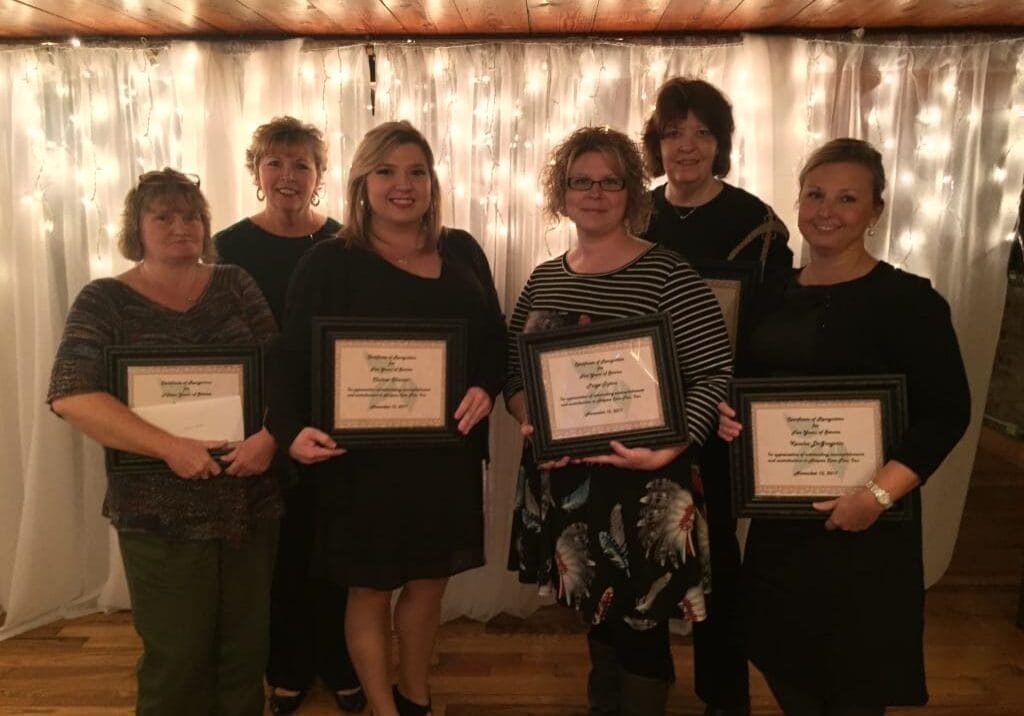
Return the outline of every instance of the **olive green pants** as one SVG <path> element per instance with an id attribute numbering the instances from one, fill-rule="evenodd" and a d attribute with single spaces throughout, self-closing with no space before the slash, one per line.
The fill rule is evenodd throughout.
<path id="1" fill-rule="evenodd" d="M 258 716 L 263 713 L 263 678 L 268 652 L 269 597 L 278 530 L 277 521 L 262 527 L 238 546 L 219 540 L 175 540 L 143 533 L 119 532 L 119 539 L 132 605 L 134 625 L 143 642 L 143 653 L 137 666 L 138 692 L 136 712 L 142 716 Z"/>

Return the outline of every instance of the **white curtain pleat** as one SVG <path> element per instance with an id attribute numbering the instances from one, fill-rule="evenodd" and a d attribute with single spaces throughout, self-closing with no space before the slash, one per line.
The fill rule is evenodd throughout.
<path id="1" fill-rule="evenodd" d="M 0 327 L 9 347 L 0 360 L 0 380 L 10 391 L 0 438 L 0 457 L 8 467 L 0 479 L 0 604 L 7 614 L 0 638 L 77 610 L 128 606 L 116 541 L 100 512 L 104 481 L 101 451 L 53 416 L 42 402 L 67 306 L 86 281 L 126 269 L 116 250 L 116 230 L 124 193 L 142 171 L 170 166 L 200 175 L 217 230 L 259 209 L 243 156 L 253 128 L 274 116 L 291 113 L 323 128 L 330 150 L 323 211 L 342 220 L 348 163 L 364 132 L 383 120 L 407 118 L 425 132 L 435 151 L 445 197 L 445 223 L 467 229 L 481 242 L 507 313 L 534 265 L 566 250 L 573 236 L 565 222 L 551 226 L 540 214 L 538 176 L 551 147 L 579 125 L 608 124 L 638 138 L 660 82 L 673 75 L 701 76 L 722 88 L 732 100 L 737 125 L 729 180 L 768 200 L 788 224 L 797 256 L 803 251 L 795 223 L 796 174 L 809 149 L 834 136 L 863 136 L 882 150 L 889 177 L 887 207 L 871 247 L 879 257 L 929 278 L 950 302 L 967 365 L 976 411 L 970 432 L 925 490 L 925 558 L 928 583 L 942 575 L 952 551 L 976 443 L 1002 311 L 1006 260 L 1024 163 L 1024 39 L 975 36 L 873 42 L 749 35 L 655 41 L 384 43 L 374 45 L 374 84 L 366 45 L 296 40 L 268 43 L 193 43 L 114 47 L 8 46 L 0 51 Z M 492 459 L 485 482 L 487 567 L 453 578 L 445 603 L 444 618 L 528 613 L 539 601 L 505 569 L 519 446 L 516 427 L 499 405 L 492 424 Z"/>

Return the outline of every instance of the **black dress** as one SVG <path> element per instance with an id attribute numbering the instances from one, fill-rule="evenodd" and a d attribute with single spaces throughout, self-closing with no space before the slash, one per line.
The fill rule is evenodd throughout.
<path id="1" fill-rule="evenodd" d="M 310 577 L 310 562 L 315 532 L 315 485 L 311 479 L 302 479 L 305 469 L 287 457 L 287 446 L 279 445 L 274 467 L 282 485 L 286 511 L 281 521 L 271 595 L 270 624 L 270 650 L 266 673 L 270 686 L 299 691 L 309 688 L 318 674 L 332 691 L 353 689 L 359 684 L 345 644 L 344 617 L 347 590 L 326 580 Z M 239 265 L 254 278 L 269 305 L 277 324 L 281 326 L 288 283 L 299 260 L 313 245 L 337 234 L 342 225 L 329 217 L 314 234 L 294 237 L 278 236 L 263 229 L 249 218 L 244 218 L 213 236 L 219 263 Z"/>
<path id="2" fill-rule="evenodd" d="M 707 597 L 708 617 L 693 628 L 695 691 L 702 700 L 719 707 L 742 707 L 749 699 L 748 668 L 740 628 L 739 605 L 740 549 L 735 533 L 737 525 L 731 511 L 731 491 L 727 444 L 713 434 L 702 447 L 697 457 L 705 490 L 710 538 L 711 590 Z M 792 271 L 793 255 L 787 244 L 789 234 L 785 226 L 770 207 L 751 193 L 724 183 L 722 191 L 710 201 L 698 207 L 673 207 L 665 197 L 666 185 L 661 185 L 652 191 L 654 210 L 645 238 L 673 249 L 692 261 L 711 260 L 752 261 L 762 263 L 764 282 L 770 286 L 785 282 Z M 736 375 L 743 376 L 746 356 L 737 356 Z M 737 341 L 740 348 L 748 345 L 748 335 Z"/>
<path id="3" fill-rule="evenodd" d="M 923 577 L 920 511 L 913 522 L 878 522 L 864 532 L 826 531 L 821 520 L 753 520 L 746 547 L 743 576 L 750 658 L 766 675 L 827 699 L 867 706 L 921 704 L 927 701 L 923 663 Z M 951 324 L 948 305 L 926 280 L 880 263 L 864 277 L 837 285 L 802 287 L 792 280 L 778 302 L 753 332 L 751 353 L 755 375 L 837 375 L 897 373 L 907 375 L 909 428 L 891 456 L 926 481 L 962 436 L 970 417 L 970 397 L 957 340 Z M 916 489 L 907 499 L 919 499 Z"/>
<path id="4" fill-rule="evenodd" d="M 483 565 L 482 461 L 487 457 L 487 423 L 485 419 L 457 446 L 401 449 L 357 449 L 315 466 L 319 515 L 314 570 L 344 584 L 392 590 L 411 580 L 444 577 Z M 310 423 L 310 345 L 312 316 L 330 316 L 464 319 L 468 328 L 468 385 L 481 387 L 493 398 L 500 389 L 504 364 L 504 325 L 486 256 L 468 233 L 446 228 L 439 243 L 443 271 L 438 279 L 422 278 L 396 267 L 371 251 L 336 240 L 321 242 L 300 261 L 288 292 L 282 343 L 282 377 L 274 391 L 281 396 L 282 411 L 273 410 L 267 422 L 278 441 L 289 445 L 302 427 Z"/>

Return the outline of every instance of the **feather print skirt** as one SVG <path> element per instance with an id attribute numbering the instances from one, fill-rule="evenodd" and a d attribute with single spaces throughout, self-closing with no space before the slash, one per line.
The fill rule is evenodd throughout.
<path id="1" fill-rule="evenodd" d="M 508 569 L 519 572 L 520 582 L 537 584 L 542 594 L 556 593 L 559 602 L 577 609 L 588 623 L 596 625 L 608 619 L 620 619 L 640 631 L 667 619 L 679 617 L 695 622 L 705 619 L 705 594 L 710 591 L 708 528 L 699 472 L 686 453 L 660 471 L 629 471 L 607 466 L 575 465 L 552 471 L 538 469 L 527 446 L 519 471 Z"/>

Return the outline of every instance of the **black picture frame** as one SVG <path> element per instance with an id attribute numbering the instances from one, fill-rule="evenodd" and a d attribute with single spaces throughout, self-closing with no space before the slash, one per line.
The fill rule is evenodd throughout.
<path id="1" fill-rule="evenodd" d="M 746 349 L 747 327 L 752 315 L 755 291 L 762 278 L 762 264 L 754 261 L 702 260 L 697 260 L 690 263 L 712 290 L 720 305 L 729 335 L 734 357 L 743 355 Z"/>
<path id="2" fill-rule="evenodd" d="M 687 442 L 688 432 L 685 417 L 682 385 L 669 317 L 663 313 L 596 322 L 590 325 L 519 334 L 517 338 L 529 419 L 534 429 L 531 440 L 534 457 L 539 461 L 560 458 L 566 456 L 581 457 L 610 453 L 609 441 L 615 439 L 630 447 L 640 446 L 653 448 Z M 551 399 L 556 398 L 553 380 L 545 366 L 557 357 L 568 356 L 627 341 L 641 341 L 650 346 L 650 354 L 656 378 L 660 423 L 632 429 L 602 429 L 580 428 L 582 434 L 565 436 L 571 429 L 554 434 Z M 592 394 L 584 398 L 602 402 L 606 399 Z M 568 396 L 562 399 L 571 402 L 574 397 Z M 581 375 L 582 381 L 591 379 Z M 630 391 L 633 387 L 623 384 Z"/>
<path id="3" fill-rule="evenodd" d="M 343 448 L 376 447 L 398 448 L 455 444 L 462 440 L 454 414 L 467 389 L 468 353 L 466 321 L 457 319 L 415 320 L 398 318 L 315 317 L 313 321 L 312 368 L 312 414 L 315 425 L 329 434 Z M 382 387 L 376 395 L 363 388 L 338 385 L 339 368 L 358 381 L 358 373 L 338 365 L 337 358 L 347 362 L 360 347 L 376 342 L 383 346 L 403 345 L 409 365 L 417 363 L 430 366 L 429 353 L 441 351 L 444 365 L 436 379 L 443 382 L 440 390 L 413 385 L 394 388 Z M 354 410 L 365 399 L 368 410 L 397 410 L 396 406 L 381 401 L 389 400 L 386 391 L 413 391 L 412 396 L 428 396 L 435 408 L 428 419 L 395 417 L 378 419 Z M 386 361 L 377 367 L 369 366 L 366 371 L 399 371 L 399 366 L 388 366 Z M 418 365 L 414 370 L 422 377 L 430 377 L 435 372 Z M 420 343 L 417 354 L 409 354 L 410 344 Z M 364 354 L 365 363 L 381 358 Z M 341 416 L 338 405 L 353 414 Z M 337 395 L 339 387 L 347 392 L 343 399 Z M 416 400 L 400 397 L 410 405 Z"/>
<path id="4" fill-rule="evenodd" d="M 730 401 L 744 430 L 730 444 L 730 463 L 734 517 L 744 517 L 824 520 L 825 516 L 811 507 L 812 502 L 830 499 L 863 486 L 891 456 L 893 447 L 899 441 L 907 427 L 906 381 L 904 375 L 858 375 L 735 379 L 731 386 Z M 914 490 L 881 515 L 883 520 L 909 520 L 919 511 L 919 491 Z M 843 441 L 843 422 L 854 417 L 871 425 L 868 431 L 847 426 L 847 439 L 855 438 L 856 445 Z M 794 482 L 780 486 L 780 474 Z"/>
<path id="5" fill-rule="evenodd" d="M 205 367 L 231 370 L 237 373 L 238 388 L 241 392 L 244 428 L 244 435 L 248 437 L 262 428 L 263 410 L 263 353 L 259 346 L 150 345 L 142 346 L 118 346 L 106 347 L 105 352 L 108 391 L 130 408 L 136 407 L 133 395 L 133 374 L 146 375 L 160 375 L 162 370 L 169 375 L 181 375 L 184 369 Z M 106 469 L 109 474 L 125 474 L 169 470 L 167 464 L 159 459 L 125 451 L 107 448 L 105 452 Z M 222 455 L 230 450 L 231 446 L 210 452 L 215 456 Z"/>

